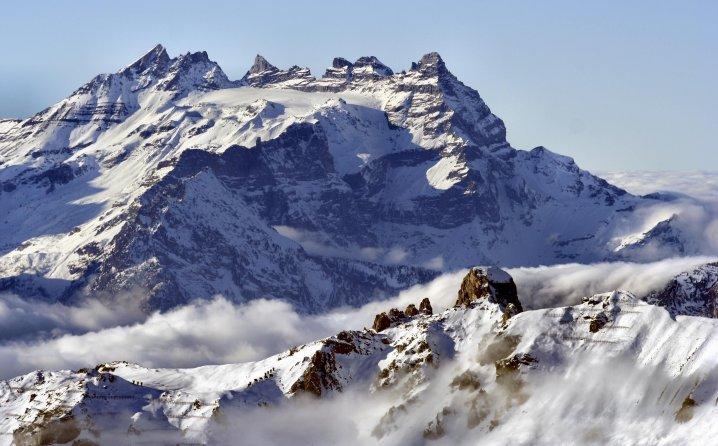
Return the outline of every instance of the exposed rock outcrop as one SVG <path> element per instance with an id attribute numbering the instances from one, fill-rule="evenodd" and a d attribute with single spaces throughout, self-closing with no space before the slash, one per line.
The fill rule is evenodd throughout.
<path id="1" fill-rule="evenodd" d="M 674 318 L 678 315 L 700 316 L 714 318 L 718 317 L 718 263 L 709 263 L 678 275 L 673 279 L 661 290 L 649 294 L 645 299 L 648 303 L 664 307 Z"/>
<path id="2" fill-rule="evenodd" d="M 372 327 L 376 332 L 380 332 L 388 328 L 393 324 L 403 322 L 413 317 L 420 315 L 431 315 L 433 312 L 430 302 L 428 298 L 425 298 L 421 301 L 418 310 L 415 304 L 409 304 L 404 311 L 392 307 L 388 312 L 383 312 L 376 315 Z"/>
<path id="3" fill-rule="evenodd" d="M 376 315 L 373 323 L 372 327 L 376 332 L 380 332 L 390 327 L 391 323 L 391 320 L 388 315 L 384 312 L 383 312 Z"/>
<path id="4" fill-rule="evenodd" d="M 468 307 L 483 300 L 498 304 L 502 311 L 509 310 L 510 314 L 516 314 L 522 312 L 523 308 L 518 298 L 516 286 L 511 276 L 500 268 L 494 267 L 473 267 L 464 278 L 461 285 L 455 307 Z"/>
<path id="5" fill-rule="evenodd" d="M 411 317 L 416 315 L 419 314 L 419 311 L 414 304 L 409 304 L 405 310 L 404 309 L 404 313 L 407 317 Z"/>
<path id="6" fill-rule="evenodd" d="M 431 304 L 429 298 L 423 298 L 420 304 L 419 308 L 419 312 L 423 313 L 421 314 L 429 315 L 433 314 L 433 309 Z"/>
<path id="7" fill-rule="evenodd" d="M 301 376 L 302 377 L 291 386 L 290 393 L 305 392 L 320 397 L 326 389 L 330 389 L 341 390 L 340 382 L 333 375 L 337 368 L 334 354 L 320 350 L 312 356 L 310 365 Z"/>

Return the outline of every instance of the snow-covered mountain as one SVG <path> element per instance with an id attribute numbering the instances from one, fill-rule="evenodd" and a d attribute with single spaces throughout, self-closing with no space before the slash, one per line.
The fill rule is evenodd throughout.
<path id="1" fill-rule="evenodd" d="M 98 76 L 65 99 L 28 119 L 0 123 L 0 288 L 28 297 L 71 302 L 86 293 L 105 300 L 124 292 L 147 295 L 146 308 L 167 308 L 219 293 L 237 301 L 263 296 L 286 298 L 307 312 L 363 302 L 436 277 L 437 272 L 476 264 L 529 265 L 639 257 L 658 251 L 663 255 L 691 252 L 666 216 L 635 222 L 642 210 L 662 202 L 655 197 L 636 197 L 577 167 L 573 160 L 539 147 L 529 151 L 513 149 L 507 141 L 505 127 L 474 90 L 458 81 L 437 53 L 429 53 L 398 74 L 372 56 L 352 62 L 337 57 L 323 77 L 316 78 L 305 68 L 279 69 L 260 56 L 241 81 L 231 81 L 203 51 L 172 58 L 159 46 L 117 73 Z"/>
<path id="2" fill-rule="evenodd" d="M 714 435 L 715 402 L 718 392 L 714 363 L 718 337 L 718 320 L 687 316 L 672 317 L 664 308 L 641 301 L 628 292 L 618 291 L 588 297 L 576 306 L 523 311 L 512 278 L 499 268 L 472 268 L 462 283 L 454 307 L 434 315 L 428 301 L 378 314 L 372 329 L 345 332 L 251 363 L 206 366 L 192 369 L 154 369 L 119 361 L 76 371 L 38 371 L 0 383 L 0 442 L 23 444 L 126 444 L 130 442 L 235 444 L 239 437 L 249 443 L 297 444 L 313 425 L 312 444 L 423 444 L 678 444 L 702 444 Z M 284 436 L 272 436 L 279 425 Z"/>
<path id="3" fill-rule="evenodd" d="M 665 307 L 673 317 L 680 315 L 699 316 L 713 318 L 718 318 L 718 263 L 710 263 L 682 273 L 670 281 L 663 289 L 649 294 L 645 299 L 650 303 Z"/>

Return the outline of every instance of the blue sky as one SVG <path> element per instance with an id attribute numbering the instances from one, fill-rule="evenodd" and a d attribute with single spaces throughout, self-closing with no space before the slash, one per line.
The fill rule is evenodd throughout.
<path id="1" fill-rule="evenodd" d="M 91 1 L 5 2 L 0 15 L 0 39 L 4 42 L 0 65 L 0 117 L 25 117 L 61 99 L 98 73 L 116 71 L 158 43 L 164 44 L 172 56 L 185 51 L 206 50 L 232 78 L 241 78 L 257 52 L 277 66 L 303 65 L 320 75 L 335 55 L 353 59 L 363 55 L 374 55 L 396 70 L 405 69 L 427 51 L 440 51 L 450 70 L 464 82 L 478 90 L 495 113 L 507 123 L 509 141 L 519 149 L 540 145 L 575 158 L 581 166 L 595 170 L 661 169 L 718 169 L 718 147 L 714 129 L 718 120 L 718 1 L 598 1 L 375 1 L 371 0 L 320 2 L 151 1 L 93 2 Z"/>

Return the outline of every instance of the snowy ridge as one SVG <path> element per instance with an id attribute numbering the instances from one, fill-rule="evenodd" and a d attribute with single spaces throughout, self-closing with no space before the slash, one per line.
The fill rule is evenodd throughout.
<path id="1" fill-rule="evenodd" d="M 511 313 L 489 299 L 469 274 L 461 287 L 475 294 L 476 300 L 433 315 L 411 305 L 405 310 L 390 310 L 390 325 L 339 334 L 257 362 L 182 369 L 150 369 L 122 362 L 102 364 L 90 370 L 32 373 L 0 383 L 1 440 L 5 443 L 49 439 L 61 443 L 82 439 L 111 445 L 132 440 L 211 443 L 232 437 L 233 427 L 245 414 L 258 409 L 271 418 L 273 407 L 293 407 L 290 402 L 303 393 L 320 397 L 314 408 L 346 396 L 372 400 L 370 413 L 341 414 L 345 422 L 354 418 L 369 421 L 346 442 L 392 444 L 421 443 L 475 443 L 478 439 L 495 444 L 552 444 L 567 442 L 625 444 L 645 441 L 654 444 L 697 444 L 712 428 L 718 391 L 713 366 L 718 339 L 717 320 L 691 317 L 672 318 L 665 309 L 642 302 L 627 292 L 618 291 L 587 297 L 581 305 Z M 493 287 L 507 283 L 490 281 L 485 269 L 474 269 L 475 276 Z M 546 428 L 560 422 L 566 429 Z M 307 410 L 301 403 L 293 410 Z"/>

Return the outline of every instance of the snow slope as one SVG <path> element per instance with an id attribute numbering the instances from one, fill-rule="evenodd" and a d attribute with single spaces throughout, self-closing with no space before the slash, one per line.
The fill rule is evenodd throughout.
<path id="1" fill-rule="evenodd" d="M 588 297 L 580 305 L 519 312 L 510 310 L 516 291 L 511 278 L 499 269 L 475 269 L 463 282 L 456 307 L 437 314 L 410 308 L 385 312 L 389 325 L 375 324 L 373 329 L 340 333 L 257 362 L 199 367 L 192 369 L 151 369 L 123 362 L 101 364 L 90 370 L 52 372 L 38 371 L 0 383 L 1 440 L 6 444 L 43 439 L 63 443 L 82 439 L 107 444 L 135 441 L 163 442 L 228 443 L 239 437 L 290 444 L 306 431 L 289 421 L 317 425 L 312 444 L 330 444 L 337 439 L 322 436 L 343 425 L 341 441 L 346 444 L 476 444 L 701 444 L 715 433 L 713 420 L 718 389 L 715 372 L 718 326 L 715 319 L 686 316 L 672 317 L 665 309 L 640 301 L 628 292 L 617 291 Z M 271 437 L 276 422 L 281 424 L 285 437 Z M 353 410 L 333 412 L 347 398 Z"/>

